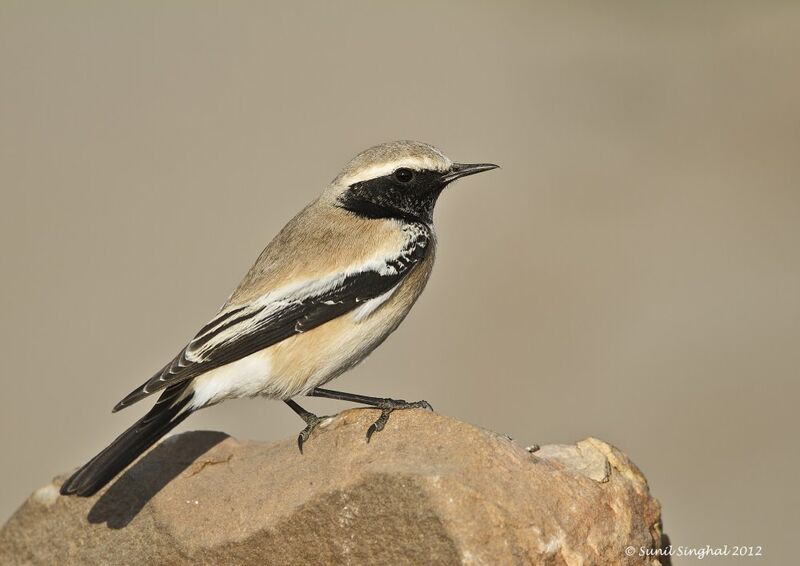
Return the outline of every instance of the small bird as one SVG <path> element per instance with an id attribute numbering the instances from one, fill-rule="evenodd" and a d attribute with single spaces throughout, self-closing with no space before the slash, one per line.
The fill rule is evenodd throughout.
<path id="1" fill-rule="evenodd" d="M 151 410 L 63 483 L 59 491 L 64 495 L 91 496 L 193 412 L 231 398 L 262 396 L 286 402 L 307 424 L 298 437 L 299 450 L 322 419 L 304 409 L 292 398 L 309 395 L 353 402 L 381 408 L 381 416 L 367 429 L 367 440 L 383 428 L 394 409 L 431 408 L 426 401 L 411 402 L 334 391 L 320 387 L 360 362 L 393 332 L 408 313 L 428 281 L 434 260 L 436 241 L 432 218 L 435 204 L 443 189 L 458 178 L 497 168 L 495 164 L 455 164 L 434 146 L 415 141 L 398 141 L 375 146 L 357 155 L 311 204 L 294 217 L 267 246 L 221 309 L 164 368 L 114 406 L 113 413 L 159 391 L 160 396 Z"/>

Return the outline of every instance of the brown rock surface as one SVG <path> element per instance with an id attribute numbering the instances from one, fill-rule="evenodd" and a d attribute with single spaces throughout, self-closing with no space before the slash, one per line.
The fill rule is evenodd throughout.
<path id="1" fill-rule="evenodd" d="M 36 491 L 0 531 L 0 563 L 5 564 L 406 564 L 658 564 L 625 553 L 626 546 L 656 548 L 661 544 L 659 504 L 649 493 L 645 478 L 622 452 L 593 437 L 571 445 L 549 445 L 531 453 L 509 439 L 438 414 L 420 410 L 394 412 L 385 430 L 366 443 L 365 430 L 379 413 L 362 409 L 344 412 L 318 429 L 300 454 L 293 438 L 274 444 L 240 441 L 217 432 L 191 432 L 168 438 L 97 495 L 87 499 L 60 496 L 57 491 L 63 477 Z"/>

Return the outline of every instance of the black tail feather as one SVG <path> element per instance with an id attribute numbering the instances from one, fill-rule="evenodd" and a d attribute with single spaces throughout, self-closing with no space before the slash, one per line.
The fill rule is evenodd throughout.
<path id="1" fill-rule="evenodd" d="M 118 437 L 106 448 L 67 479 L 59 490 L 62 495 L 92 496 L 144 452 L 191 414 L 194 410 L 185 408 L 192 398 L 191 394 L 180 398 L 187 385 L 182 383 L 167 389 L 148 413 Z"/>

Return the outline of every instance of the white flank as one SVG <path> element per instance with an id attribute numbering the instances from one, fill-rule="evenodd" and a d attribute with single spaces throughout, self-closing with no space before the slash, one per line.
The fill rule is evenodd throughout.
<path id="1" fill-rule="evenodd" d="M 391 297 L 397 288 L 399 286 L 395 286 L 385 293 L 377 297 L 366 302 L 353 311 L 354 320 L 358 322 L 366 318 Z"/>
<path id="2" fill-rule="evenodd" d="M 251 397 L 259 394 L 264 388 L 271 372 L 271 363 L 270 354 L 263 351 L 260 351 L 221 367 L 211 370 L 195 379 L 192 384 L 193 396 L 191 403 L 193 409 L 217 403 L 228 398 Z"/>

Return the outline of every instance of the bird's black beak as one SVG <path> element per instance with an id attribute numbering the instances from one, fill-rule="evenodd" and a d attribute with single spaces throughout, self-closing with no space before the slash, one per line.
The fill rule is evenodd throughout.
<path id="1" fill-rule="evenodd" d="M 495 164 L 484 163 L 480 164 L 464 164 L 454 163 L 449 171 L 443 174 L 442 181 L 446 184 L 463 177 L 498 168 L 500 167 Z"/>

